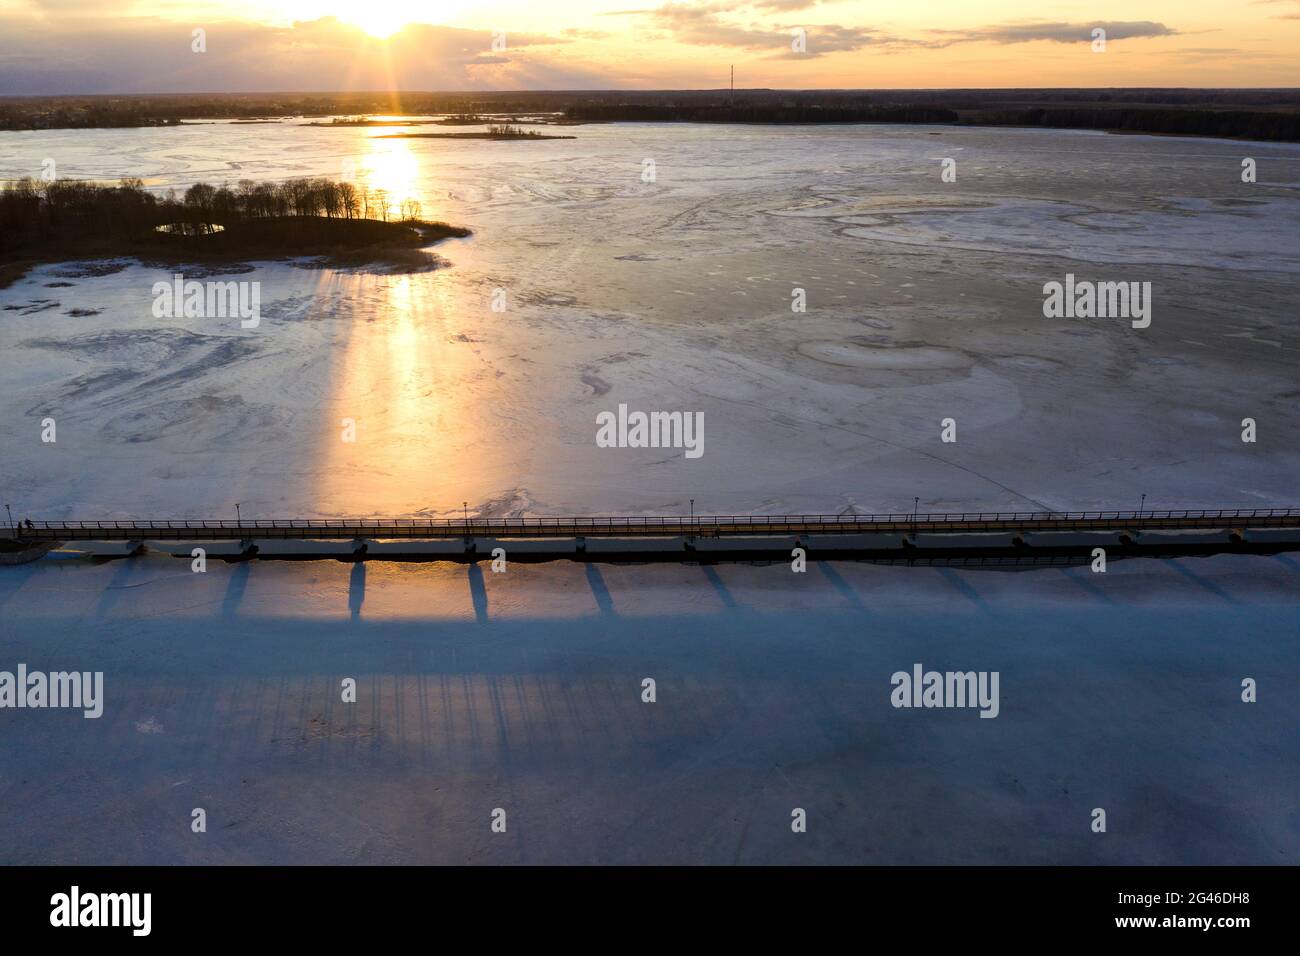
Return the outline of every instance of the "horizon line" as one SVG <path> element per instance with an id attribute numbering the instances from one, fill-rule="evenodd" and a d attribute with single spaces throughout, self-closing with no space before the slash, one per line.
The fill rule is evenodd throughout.
<path id="1" fill-rule="evenodd" d="M 1002 92 L 1181 91 L 1216 92 L 1300 92 L 1300 86 L 1070 86 L 897 87 L 741 87 L 733 90 L 726 87 L 611 87 L 520 89 L 402 89 L 334 90 L 288 89 L 179 91 L 173 90 L 12 94 L 0 95 L 0 101 L 77 97 L 99 98 L 141 96 L 218 96 L 304 95 L 321 96 L 391 96 L 395 94 L 432 95 L 533 95 L 623 93 L 821 93 L 922 92 L 927 93 Z"/>

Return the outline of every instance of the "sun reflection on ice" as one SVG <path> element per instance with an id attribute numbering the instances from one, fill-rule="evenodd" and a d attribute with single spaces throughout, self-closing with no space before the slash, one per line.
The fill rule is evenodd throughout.
<path id="1" fill-rule="evenodd" d="M 387 133 L 401 131 L 401 127 L 379 127 L 368 141 L 369 151 L 359 170 L 360 186 L 370 193 L 372 203 L 386 208 L 388 219 L 398 218 L 404 201 L 411 199 L 422 201 L 418 186 L 420 163 L 405 140 L 377 138 Z M 385 218 L 383 212 L 371 207 L 370 218 Z"/>
<path id="2" fill-rule="evenodd" d="M 325 419 L 324 453 L 316 490 L 318 511 L 337 515 L 416 514 L 450 507 L 452 496 L 446 487 L 451 463 L 459 461 L 470 475 L 477 472 L 465 449 L 480 434 L 470 388 L 476 365 L 474 355 L 448 336 L 446 289 L 436 271 L 399 275 L 355 275 L 336 273 L 327 281 L 343 285 L 354 305 L 353 320 L 334 342 L 337 354 Z"/>

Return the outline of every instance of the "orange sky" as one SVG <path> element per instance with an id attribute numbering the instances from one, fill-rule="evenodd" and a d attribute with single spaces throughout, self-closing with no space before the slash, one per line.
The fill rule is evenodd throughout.
<path id="1" fill-rule="evenodd" d="M 663 3 L 628 0 L 364 0 L 231 0 L 222 4 L 176 0 L 0 0 L 0 92 L 23 92 L 373 88 L 382 76 L 404 89 L 693 88 L 724 86 L 733 63 L 738 86 L 895 88 L 916 87 L 1300 86 L 1300 0 L 1128 0 L 1124 2 L 1059 2 L 932 0 L 887 4 L 825 0 L 715 0 Z M 201 55 L 190 50 L 192 30 L 205 30 L 206 49 Z M 1108 31 L 1105 52 L 1092 50 L 1092 29 Z M 807 33 L 804 49 L 791 49 L 796 29 Z"/>

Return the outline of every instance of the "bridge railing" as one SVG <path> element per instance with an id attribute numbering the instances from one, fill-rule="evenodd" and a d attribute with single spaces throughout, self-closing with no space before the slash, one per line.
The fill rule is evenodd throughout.
<path id="1" fill-rule="evenodd" d="M 847 514 L 585 516 L 390 518 L 277 519 L 128 519 L 33 521 L 2 528 L 4 532 L 20 536 L 26 528 L 42 532 L 139 531 L 143 536 L 158 531 L 205 533 L 211 531 L 247 532 L 270 531 L 381 533 L 386 530 L 486 533 L 494 531 L 571 531 L 578 529 L 609 532 L 639 530 L 727 527 L 735 530 L 794 527 L 857 528 L 874 525 L 955 526 L 973 528 L 990 525 L 1048 523 L 1059 527 L 1104 522 L 1128 522 L 1138 526 L 1168 522 L 1191 522 L 1240 523 L 1300 519 L 1300 508 L 1258 508 L 1250 509 L 1193 509 L 1056 512 L 1045 511 L 973 512 L 919 512 Z"/>

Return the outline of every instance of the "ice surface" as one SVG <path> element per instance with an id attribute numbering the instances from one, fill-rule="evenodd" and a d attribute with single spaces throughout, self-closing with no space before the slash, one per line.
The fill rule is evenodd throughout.
<path id="1" fill-rule="evenodd" d="M 826 563 L 794 575 L 787 566 L 512 565 L 504 575 L 465 566 L 257 562 L 190 572 L 188 560 L 154 557 L 98 565 L 54 560 L 0 571 L 0 668 L 103 670 L 106 706 L 98 721 L 63 711 L 4 710 L 0 765 L 0 863 L 977 863 L 1290 864 L 1300 851 L 1294 803 L 1300 783 L 1296 559 L 1285 556 L 1113 562 L 1105 575 L 1079 568 L 1007 573 Z M 891 674 L 919 663 L 935 670 L 998 670 L 1000 716 L 981 720 L 973 710 L 902 710 L 890 706 Z M 1259 704 L 1240 702 L 1242 678 L 1258 680 Z M 208 811 L 207 834 L 189 832 L 193 807 Z M 493 808 L 508 810 L 507 834 L 489 832 Z M 1108 833 L 1091 833 L 1092 808 L 1107 809 Z M 790 832 L 792 808 L 807 810 L 807 834 Z M 343 678 L 357 680 L 357 704 L 341 703 Z M 642 703 L 642 679 L 655 679 L 657 702 Z"/>
<path id="2" fill-rule="evenodd" d="M 104 179 L 137 174 L 159 189 L 206 181 L 345 174 L 423 203 L 423 215 L 473 227 L 475 237 L 438 246 L 450 268 L 395 277 L 261 263 L 234 277 L 262 282 L 263 323 L 247 331 L 231 320 L 153 319 L 150 286 L 171 272 L 128 263 L 101 277 L 50 265 L 0 294 L 0 477 L 10 502 L 33 517 L 231 515 L 238 500 L 246 517 L 459 513 L 591 513 L 698 512 L 900 510 L 918 494 L 929 509 L 1131 506 L 1146 492 L 1150 507 L 1295 504 L 1300 455 L 1295 284 L 1300 255 L 1299 146 L 1047 131 L 892 127 L 738 127 L 618 124 L 577 127 L 577 140 L 530 143 L 371 139 L 376 130 L 279 124 L 0 134 L 0 176 L 39 171 L 42 158 L 56 158 L 60 175 Z M 1065 277 L 1153 282 L 1154 325 L 1138 332 L 1121 320 L 1045 320 L 1041 287 Z M 703 411 L 706 454 L 695 460 L 659 449 L 597 449 L 595 416 L 623 402 L 633 409 Z M 1241 156 L 1257 159 L 1260 183 L 1240 183 Z M 41 418 L 57 418 L 58 444 L 39 443 Z M 958 159 L 958 182 L 940 182 L 941 159 Z M 1258 443 L 1239 441 L 1244 417 L 1258 420 Z M 958 443 L 940 443 L 940 421 L 956 419 Z M 807 290 L 809 312 L 791 313 L 793 288 Z M 357 421 L 357 443 L 341 442 L 343 418 Z M 496 288 L 508 292 L 508 312 L 489 309 Z M 640 179 L 645 158 L 656 160 L 656 182 Z"/>
<path id="3" fill-rule="evenodd" d="M 0 133 L 0 176 L 34 173 L 52 156 L 63 176 L 141 176 L 155 186 L 349 172 L 476 234 L 438 247 L 449 268 L 401 277 L 256 262 L 232 277 L 262 282 L 263 322 L 153 318 L 150 287 L 171 273 L 133 263 L 45 266 L 0 295 L 0 484 L 19 517 L 181 516 L 390 514 L 680 512 L 821 511 L 990 508 L 1209 505 L 1296 505 L 1300 412 L 1297 378 L 1297 147 L 1033 130 L 650 126 L 580 126 L 573 142 L 370 141 L 371 130 L 216 124 L 175 129 Z M 58 558 L 0 570 L 0 667 L 104 670 L 108 701 L 98 722 L 65 712 L 5 711 L 0 761 L 0 863 L 369 862 L 1295 863 L 1300 611 L 1292 556 L 1113 562 L 1104 576 L 1080 569 L 1007 573 L 840 564 L 749 566 L 511 565 L 506 575 L 466 566 L 216 561 L 202 574 L 161 555 L 102 564 Z M 1001 672 L 1001 715 L 891 709 L 889 675 L 914 665 Z M 1141 333 L 1121 321 L 1044 319 L 1041 288 L 1066 276 L 1153 282 L 1154 324 Z M 618 407 L 705 412 L 705 455 L 693 461 L 670 449 L 596 449 L 595 416 Z M 1258 159 L 1260 183 L 1239 183 L 1241 156 Z M 1260 704 L 1240 702 L 1242 678 L 1259 679 Z M 507 807 L 509 834 L 492 836 L 488 815 Z M 940 183 L 940 161 L 958 158 L 958 183 Z M 808 833 L 790 833 L 791 808 L 808 810 Z M 208 810 L 208 834 L 188 830 L 193 807 Z M 358 680 L 358 704 L 340 703 L 342 678 Z M 1089 832 L 1095 806 L 1108 809 L 1109 833 Z M 1259 442 L 1240 442 L 1242 418 L 1258 420 Z M 58 420 L 56 444 L 38 440 L 45 416 Z M 957 420 L 957 444 L 939 442 L 945 417 Z M 658 703 L 640 702 L 644 677 L 657 680 Z M 793 288 L 806 289 L 809 311 L 791 312 Z M 342 442 L 342 419 L 356 419 L 357 443 Z M 499 287 L 510 309 L 489 309 Z"/>

